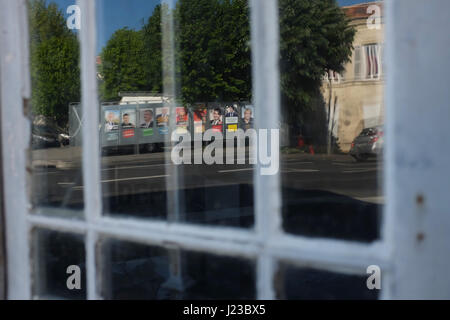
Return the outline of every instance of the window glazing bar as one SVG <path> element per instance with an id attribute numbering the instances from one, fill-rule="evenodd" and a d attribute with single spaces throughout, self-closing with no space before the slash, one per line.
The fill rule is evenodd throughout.
<path id="1" fill-rule="evenodd" d="M 266 129 L 270 132 L 269 136 L 274 133 L 269 129 L 279 129 L 280 107 L 279 64 L 279 35 L 278 0 L 250 0 L 252 64 L 253 94 L 253 103 L 255 107 L 255 126 L 257 130 Z M 271 175 L 261 175 L 261 165 L 259 160 L 254 171 L 254 186 L 256 231 L 262 242 L 264 248 L 274 235 L 280 233 L 280 189 L 279 174 Z M 274 261 L 263 251 L 258 260 L 258 299 L 273 299 L 275 296 L 272 283 Z M 273 161 L 279 162 L 279 146 L 275 145 L 275 150 L 270 150 Z"/>
<path id="2" fill-rule="evenodd" d="M 96 223 L 102 213 L 102 201 L 100 181 L 100 156 L 99 133 L 99 106 L 97 93 L 96 62 L 96 28 L 95 1 L 89 0 L 77 0 L 80 7 L 81 15 L 80 44 L 81 42 L 81 84 L 82 108 L 84 123 L 83 127 L 82 156 L 83 177 L 84 183 L 85 218 L 88 225 L 88 231 L 86 235 L 87 289 L 87 295 L 88 299 L 97 299 L 96 288 L 95 246 L 96 233 L 91 226 Z"/>

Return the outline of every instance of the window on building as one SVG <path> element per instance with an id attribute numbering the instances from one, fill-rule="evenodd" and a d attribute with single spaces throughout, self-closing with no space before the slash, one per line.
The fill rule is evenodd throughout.
<path id="1" fill-rule="evenodd" d="M 354 74 L 355 80 L 368 79 L 379 79 L 382 74 L 383 67 L 382 50 L 382 45 L 378 44 L 371 44 L 369 45 L 359 46 L 355 47 L 354 52 L 353 60 L 354 70 Z"/>
<path id="2" fill-rule="evenodd" d="M 368 45 L 364 46 L 365 60 L 365 75 L 366 79 L 377 79 L 380 77 L 381 73 L 381 46 L 377 44 L 370 44 L 372 45 Z"/>
<path id="3" fill-rule="evenodd" d="M 344 80 L 344 78 L 342 74 L 332 70 L 330 70 L 325 74 L 324 78 L 326 81 L 330 81 L 330 80 L 334 83 L 339 83 Z"/>

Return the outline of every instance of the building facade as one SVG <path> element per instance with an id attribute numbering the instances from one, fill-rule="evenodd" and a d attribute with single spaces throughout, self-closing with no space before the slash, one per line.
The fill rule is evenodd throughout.
<path id="1" fill-rule="evenodd" d="M 326 105 L 327 113 L 329 114 L 328 129 L 336 139 L 339 149 L 344 152 L 348 152 L 354 139 L 363 129 L 384 124 L 384 65 L 383 60 L 384 40 L 383 2 L 372 2 L 351 6 L 343 7 L 344 12 L 350 20 L 350 25 L 356 29 L 351 60 L 345 66 L 345 71 L 341 74 L 330 72 L 324 77 L 322 92 Z"/>

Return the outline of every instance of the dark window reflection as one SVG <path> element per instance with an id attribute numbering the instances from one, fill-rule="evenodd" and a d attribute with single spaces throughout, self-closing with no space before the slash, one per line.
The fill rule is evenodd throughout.
<path id="1" fill-rule="evenodd" d="M 83 185 L 81 165 L 82 149 L 81 145 L 82 121 L 81 108 L 76 108 L 81 96 L 80 65 L 80 48 L 77 36 L 77 30 L 68 28 L 66 19 L 67 3 L 60 1 L 51 1 L 31 0 L 27 2 L 30 45 L 30 74 L 32 90 L 30 104 L 31 135 L 29 140 L 31 199 L 32 205 L 37 208 L 41 207 L 61 209 L 70 209 L 81 210 L 84 206 L 82 186 Z M 67 210 L 55 210 L 54 213 L 60 216 L 67 217 Z M 50 214 L 47 210 L 43 214 Z M 81 216 L 81 211 L 76 215 Z"/>
<path id="2" fill-rule="evenodd" d="M 102 295 L 108 299 L 251 299 L 255 298 L 255 269 L 254 262 L 245 259 L 221 256 L 211 254 L 150 246 L 128 242 L 122 242 L 114 240 L 105 240 L 102 250 L 102 267 L 104 271 L 102 282 Z"/>
<path id="3" fill-rule="evenodd" d="M 365 242 L 370 242 L 379 238 L 379 233 L 381 222 L 381 210 L 378 204 L 356 199 L 352 197 L 318 189 L 305 189 L 283 188 L 283 196 L 284 204 L 282 213 L 284 230 L 289 233 L 315 237 L 323 237 L 340 239 L 345 240 L 355 240 Z"/>
<path id="4" fill-rule="evenodd" d="M 34 278 L 33 294 L 46 299 L 86 299 L 86 275 L 85 252 L 85 246 L 83 236 L 40 229 L 36 229 L 33 234 L 34 266 Z M 69 289 L 67 285 L 67 281 L 70 276 L 75 274 L 75 272 L 67 273 L 68 266 L 78 266 L 80 271 L 81 289 Z"/>
<path id="5" fill-rule="evenodd" d="M 144 218 L 200 224 L 250 228 L 253 224 L 253 172 L 247 156 L 239 156 L 248 159 L 244 165 L 210 165 L 203 161 L 202 152 L 211 141 L 202 141 L 203 136 L 208 130 L 224 135 L 216 140 L 225 142 L 227 134 L 253 128 L 257 108 L 251 104 L 252 89 L 249 8 L 247 0 L 220 1 L 182 0 L 170 4 L 166 1 L 118 0 L 97 0 L 98 44 L 97 59 L 100 105 L 100 142 L 102 150 L 102 179 L 103 211 L 108 215 Z M 191 165 L 175 165 L 171 159 L 172 144 L 170 139 L 173 132 L 191 136 L 193 160 L 196 146 L 201 161 Z M 128 15 L 113 15 L 126 10 Z M 110 23 L 111 18 L 115 21 L 113 30 Z"/>
<path id="6" fill-rule="evenodd" d="M 378 239 L 382 209 L 385 202 L 382 188 L 384 137 L 384 90 L 383 47 L 384 37 L 383 2 L 362 3 L 343 7 L 341 1 L 318 0 L 314 1 L 279 0 L 280 32 L 281 127 L 280 142 L 283 229 L 288 233 L 312 237 L 321 237 L 368 242 Z M 381 19 L 373 20 L 372 10 L 381 13 Z"/>
<path id="7" fill-rule="evenodd" d="M 367 276 L 363 275 L 355 275 L 332 272 L 309 268 L 305 268 L 293 266 L 286 263 L 281 263 L 274 283 L 278 299 L 303 300 L 312 300 L 316 299 L 325 300 L 336 299 L 340 300 L 351 299 L 373 300 L 379 298 L 379 290 L 369 290 L 366 284 Z"/>

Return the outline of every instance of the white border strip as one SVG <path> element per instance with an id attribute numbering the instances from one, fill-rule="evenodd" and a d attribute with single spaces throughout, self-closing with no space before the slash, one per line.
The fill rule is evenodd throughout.
<path id="1" fill-rule="evenodd" d="M 30 123 L 24 116 L 24 100 L 30 98 L 30 82 L 28 68 L 28 33 L 27 22 L 23 17 L 28 17 L 25 0 L 4 0 L 0 12 L 0 36 L 1 106 L 2 132 L 1 136 L 3 151 L 3 168 L 4 202 L 6 229 L 7 273 L 7 295 L 9 299 L 30 299 L 31 295 L 30 288 L 30 263 L 29 256 L 28 229 L 26 220 L 28 199 L 27 191 L 27 174 L 25 169 L 27 165 L 26 150 L 28 146 L 30 134 Z"/>

